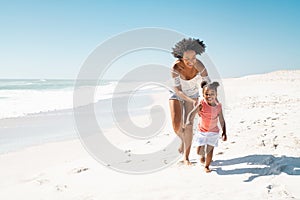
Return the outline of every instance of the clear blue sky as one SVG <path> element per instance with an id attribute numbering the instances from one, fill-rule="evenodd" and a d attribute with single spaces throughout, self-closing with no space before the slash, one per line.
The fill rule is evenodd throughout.
<path id="1" fill-rule="evenodd" d="M 114 0 L 96 1 L 61 1 L 57 0 L 47 1 L 0 1 L 0 78 L 62 78 L 75 79 L 83 62 L 94 49 L 103 41 L 121 32 L 144 27 L 160 27 L 174 30 L 190 36 L 204 40 L 207 46 L 207 53 L 213 61 L 222 77 L 237 77 L 249 74 L 263 73 L 281 69 L 300 69 L 300 0 L 253 0 L 249 1 L 225 0 L 221 1 L 213 0 L 178 1 L 174 0 L 136 0 L 118 1 Z"/>

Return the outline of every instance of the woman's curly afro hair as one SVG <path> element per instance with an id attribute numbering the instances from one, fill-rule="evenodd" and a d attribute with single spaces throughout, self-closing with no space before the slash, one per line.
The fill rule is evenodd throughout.
<path id="1" fill-rule="evenodd" d="M 172 50 L 173 50 L 172 53 L 175 58 L 179 58 L 180 60 L 183 56 L 183 53 L 186 51 L 191 50 L 195 51 L 197 55 L 198 54 L 200 55 L 204 52 L 205 52 L 206 45 L 201 41 L 199 39 L 187 38 L 189 39 L 184 38 L 184 39 L 178 42 Z"/>

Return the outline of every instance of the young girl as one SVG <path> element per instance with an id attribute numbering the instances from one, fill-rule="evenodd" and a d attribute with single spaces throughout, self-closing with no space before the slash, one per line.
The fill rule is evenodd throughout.
<path id="1" fill-rule="evenodd" d="M 203 98 L 200 103 L 199 108 L 198 114 L 200 118 L 197 131 L 194 138 L 195 144 L 197 147 L 197 152 L 200 156 L 200 162 L 204 164 L 204 169 L 207 173 L 211 172 L 209 166 L 212 160 L 213 154 L 213 149 L 218 146 L 219 133 L 218 120 L 222 128 L 222 140 L 225 141 L 227 140 L 225 121 L 223 116 L 221 103 L 218 102 L 217 97 L 217 88 L 220 84 L 218 82 L 214 82 L 207 84 L 207 82 L 202 82 L 201 85 L 203 94 Z M 205 150 L 206 152 L 206 158 L 205 155 Z"/>

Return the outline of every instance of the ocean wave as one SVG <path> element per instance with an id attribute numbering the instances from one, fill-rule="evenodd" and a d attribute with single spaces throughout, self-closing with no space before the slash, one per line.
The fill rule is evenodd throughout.
<path id="1" fill-rule="evenodd" d="M 66 80 L 0 80 L 0 119 L 7 118 L 18 117 L 36 113 L 52 111 L 57 110 L 69 109 L 73 107 L 73 99 L 74 81 Z M 115 83 L 107 81 L 105 83 L 101 83 L 102 85 L 97 86 L 96 90 L 102 91 L 97 93 L 94 100 L 95 102 L 104 99 L 111 98 Z M 93 87 L 91 86 L 84 86 L 87 87 Z"/>
<path id="2" fill-rule="evenodd" d="M 74 81 L 66 80 L 47 80 L 43 79 L 37 80 L 0 80 L 0 119 L 25 116 L 31 114 L 69 109 L 73 108 L 73 103 Z M 88 81 L 81 81 L 81 86 L 75 88 L 80 91 L 84 97 L 92 91 L 94 92 L 94 98 L 89 101 L 91 102 L 84 101 L 78 106 L 82 106 L 91 103 L 95 103 L 105 99 L 117 98 L 124 96 L 130 96 L 149 95 L 163 89 L 162 87 L 155 85 L 147 85 L 135 88 L 138 84 L 131 82 L 123 83 L 121 90 L 115 90 L 119 83 L 116 81 L 102 81 L 95 87 Z"/>

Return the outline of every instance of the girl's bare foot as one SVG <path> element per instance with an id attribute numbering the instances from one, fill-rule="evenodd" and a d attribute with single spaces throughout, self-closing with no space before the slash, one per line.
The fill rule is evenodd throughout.
<path id="1" fill-rule="evenodd" d="M 204 169 L 204 170 L 206 173 L 210 173 L 211 171 L 209 168 L 209 166 L 205 166 Z"/>
<path id="2" fill-rule="evenodd" d="M 200 161 L 203 165 L 205 162 L 205 157 L 201 156 L 200 159 Z"/>

